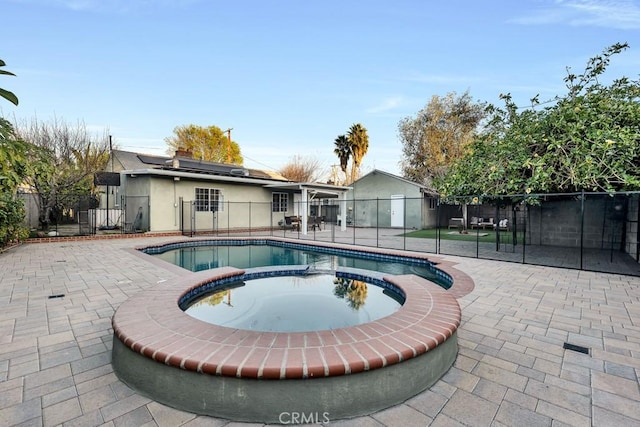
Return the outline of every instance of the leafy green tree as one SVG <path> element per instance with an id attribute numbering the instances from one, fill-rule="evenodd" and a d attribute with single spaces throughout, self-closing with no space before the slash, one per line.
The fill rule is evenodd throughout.
<path id="1" fill-rule="evenodd" d="M 14 194 L 17 188 L 23 181 L 28 172 L 29 163 L 28 159 L 28 145 L 17 137 L 13 127 L 7 120 L 0 118 L 0 191 Z"/>
<path id="2" fill-rule="evenodd" d="M 11 102 L 15 105 L 17 106 L 18 104 L 18 99 L 16 95 L 9 91 L 4 89 L 0 88 L 0 96 Z M 5 70 L 0 70 L 0 75 L 6 75 L 15 76 L 15 74 Z M 6 66 L 6 63 L 2 60 L 0 60 L 0 67 L 2 67 Z"/>
<path id="3" fill-rule="evenodd" d="M 606 48 L 601 55 L 591 58 L 582 74 L 573 74 L 569 68 L 565 81 L 568 91 L 564 96 L 557 96 L 550 105 L 538 110 L 541 105 L 536 96 L 532 100 L 532 108 L 518 109 L 509 94 L 503 95 L 505 109 L 490 107 L 491 115 L 487 131 L 471 145 L 468 154 L 455 165 L 447 176 L 437 184 L 444 195 L 510 194 L 588 191 L 619 191 L 640 189 L 640 82 L 622 76 L 607 86 L 600 82 L 612 57 L 629 47 L 619 43 Z"/>
<path id="4" fill-rule="evenodd" d="M 403 146 L 403 157 L 401 164 L 403 176 L 409 180 L 431 186 L 433 179 L 444 177 L 451 166 L 464 155 L 468 146 L 476 136 L 480 125 L 486 115 L 484 103 L 474 102 L 468 92 L 460 96 L 453 92 L 443 97 L 434 95 L 429 103 L 413 117 L 407 117 L 400 121 L 398 128 L 401 142 Z"/>
<path id="5" fill-rule="evenodd" d="M 17 138 L 11 123 L 0 117 L 0 248 L 13 242 L 24 240 L 28 235 L 28 230 L 23 224 L 25 214 L 22 200 L 16 197 L 16 190 L 28 173 L 30 164 L 27 154 L 27 144 Z"/>
<path id="6" fill-rule="evenodd" d="M 190 151 L 195 159 L 221 163 L 229 163 L 229 158 L 231 164 L 242 165 L 243 159 L 239 145 L 235 142 L 229 141 L 229 137 L 217 126 L 202 127 L 191 124 L 184 126 L 179 126 L 174 129 L 174 136 L 165 138 L 168 145 L 168 151 L 170 155 L 176 151 L 181 149 Z"/>

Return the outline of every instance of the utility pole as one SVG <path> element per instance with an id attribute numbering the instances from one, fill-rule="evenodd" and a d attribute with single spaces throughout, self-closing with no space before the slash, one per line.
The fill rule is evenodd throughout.
<path id="1" fill-rule="evenodd" d="M 233 130 L 233 128 L 229 128 L 225 131 L 227 132 L 228 140 L 228 146 L 227 159 L 227 163 L 231 164 L 231 130 Z"/>

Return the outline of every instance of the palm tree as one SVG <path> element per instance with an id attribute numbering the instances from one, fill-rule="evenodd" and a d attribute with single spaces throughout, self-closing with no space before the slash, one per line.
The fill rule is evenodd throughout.
<path id="1" fill-rule="evenodd" d="M 351 183 L 357 179 L 361 162 L 368 150 L 368 137 L 367 130 L 359 123 L 358 123 L 351 126 L 348 133 L 348 138 L 350 149 L 353 159 L 351 177 Z"/>
<path id="2" fill-rule="evenodd" d="M 335 140 L 335 147 L 334 152 L 338 157 L 340 162 L 340 166 L 346 177 L 348 164 L 350 158 L 352 154 L 351 149 L 351 145 L 349 139 L 344 135 L 339 135 Z"/>
<path id="3" fill-rule="evenodd" d="M 11 102 L 15 105 L 17 106 L 18 104 L 18 99 L 15 94 L 11 92 L 4 89 L 0 88 L 0 96 L 6 99 Z M 14 76 L 16 75 L 8 71 L 2 70 L 0 70 L 0 75 L 9 75 Z M 6 65 L 6 63 L 2 60 L 0 60 L 0 67 L 2 67 Z"/>

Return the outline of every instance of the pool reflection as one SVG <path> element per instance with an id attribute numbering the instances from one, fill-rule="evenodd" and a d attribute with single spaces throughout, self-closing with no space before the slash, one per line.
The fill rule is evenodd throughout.
<path id="1" fill-rule="evenodd" d="M 341 278 L 325 274 L 318 274 L 307 276 L 287 276 L 263 278 L 234 283 L 215 292 L 203 295 L 189 303 L 187 307 L 182 307 L 187 314 L 200 320 L 217 325 L 256 331 L 281 332 L 300 332 L 347 327 L 369 322 L 389 315 L 400 309 L 402 297 L 380 287 L 360 280 Z"/>

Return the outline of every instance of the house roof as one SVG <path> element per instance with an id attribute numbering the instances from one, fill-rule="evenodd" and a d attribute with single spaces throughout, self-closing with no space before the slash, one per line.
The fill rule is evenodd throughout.
<path id="1" fill-rule="evenodd" d="M 118 169 L 125 171 L 136 171 L 141 174 L 146 170 L 150 172 L 156 170 L 169 171 L 185 173 L 255 179 L 280 181 L 289 182 L 286 178 L 275 172 L 246 168 L 236 165 L 212 162 L 184 157 L 172 157 L 151 155 L 119 150 L 112 150 L 112 159 L 119 164 Z"/>
<path id="2" fill-rule="evenodd" d="M 437 195 L 438 193 L 436 190 L 428 186 L 407 179 L 378 169 L 375 169 L 361 177 L 353 183 L 355 184 L 359 181 L 364 179 L 369 176 L 378 174 L 390 177 L 390 178 L 398 180 L 411 185 L 415 186 L 419 188 L 421 192 L 434 195 Z"/>
<path id="3" fill-rule="evenodd" d="M 351 188 L 317 183 L 300 183 L 290 181 L 278 173 L 253 169 L 244 168 L 240 166 L 198 160 L 185 157 L 175 157 L 157 156 L 119 150 L 112 150 L 113 170 L 123 172 L 130 176 L 144 175 L 161 176 L 198 180 L 215 181 L 221 181 L 259 185 L 275 190 L 299 192 L 306 189 L 311 198 L 335 198 Z"/>

